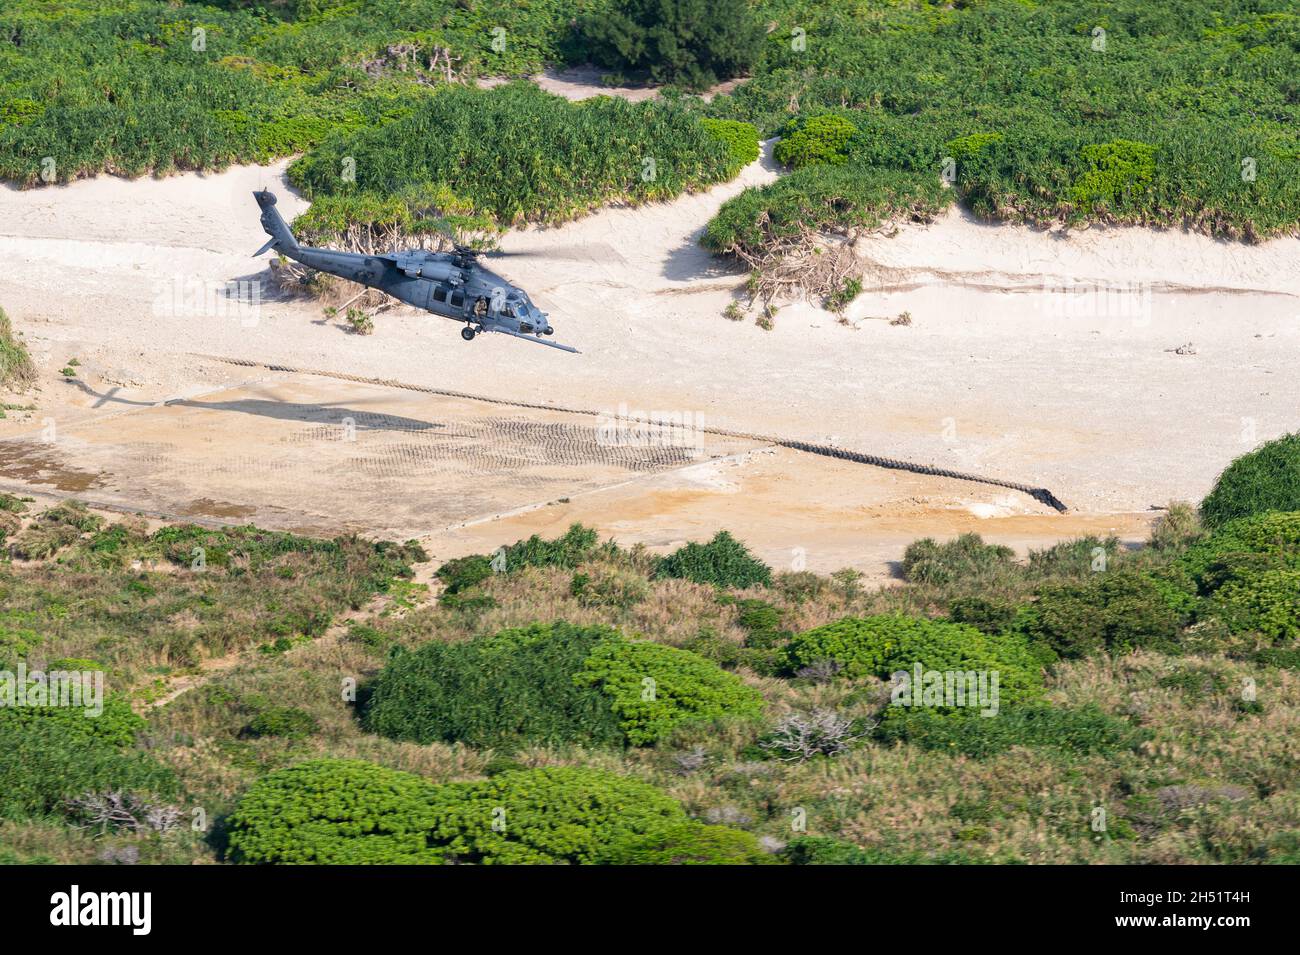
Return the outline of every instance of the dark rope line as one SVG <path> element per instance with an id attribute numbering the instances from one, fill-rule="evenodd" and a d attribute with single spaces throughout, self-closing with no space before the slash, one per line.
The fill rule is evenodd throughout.
<path id="1" fill-rule="evenodd" d="M 894 470 L 1003 487 L 1024 493 L 1061 513 L 1067 512 L 1067 507 L 1048 489 L 1000 479 L 852 451 L 832 446 L 750 432 L 702 426 L 694 430 L 718 436 L 744 438 L 808 453 Z M 497 398 L 477 394 L 405 383 L 390 379 L 373 378 L 339 372 L 295 368 L 289 366 L 204 354 L 193 356 L 242 367 L 263 368 L 271 371 L 309 375 L 513 407 L 598 417 L 604 412 L 570 407 Z M 663 427 L 684 428 L 681 424 L 629 417 L 633 421 Z"/>

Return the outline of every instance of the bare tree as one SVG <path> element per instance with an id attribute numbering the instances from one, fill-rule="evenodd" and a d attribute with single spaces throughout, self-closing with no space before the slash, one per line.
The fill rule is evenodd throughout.
<path id="1" fill-rule="evenodd" d="M 81 821 L 77 828 L 125 829 L 132 831 L 168 832 L 179 827 L 183 812 L 177 807 L 153 804 L 133 794 L 113 791 L 101 793 L 89 793 L 67 800 L 68 813 Z"/>
<path id="2" fill-rule="evenodd" d="M 780 754 L 779 758 L 785 761 L 805 761 L 817 755 L 835 756 L 848 750 L 854 742 L 863 738 L 872 726 L 865 726 L 862 733 L 853 733 L 854 719 L 842 716 L 832 709 L 819 708 L 809 711 L 797 711 L 786 715 L 778 721 L 771 736 L 759 745 Z"/>

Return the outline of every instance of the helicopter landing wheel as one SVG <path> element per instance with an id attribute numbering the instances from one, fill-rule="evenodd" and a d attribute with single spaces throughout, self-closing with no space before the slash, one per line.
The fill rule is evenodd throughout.
<path id="1" fill-rule="evenodd" d="M 466 341 L 472 341 L 476 334 L 475 330 L 467 326 L 461 330 L 461 337 Z"/>

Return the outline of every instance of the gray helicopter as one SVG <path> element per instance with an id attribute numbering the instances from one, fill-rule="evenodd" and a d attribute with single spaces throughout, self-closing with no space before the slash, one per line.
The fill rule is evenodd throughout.
<path id="1" fill-rule="evenodd" d="M 406 304 L 464 323 L 461 338 L 470 342 L 478 332 L 499 332 L 576 354 L 578 349 L 543 339 L 554 333 L 546 315 L 536 307 L 525 292 L 478 263 L 479 252 L 457 243 L 451 252 L 403 251 L 379 254 L 362 254 L 300 246 L 276 208 L 276 197 L 264 189 L 253 194 L 261 210 L 261 225 L 271 238 L 253 257 L 274 250 L 307 266 L 382 291 Z"/>

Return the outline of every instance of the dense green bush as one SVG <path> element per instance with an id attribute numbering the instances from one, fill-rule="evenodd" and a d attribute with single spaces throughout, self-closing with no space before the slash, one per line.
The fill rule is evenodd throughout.
<path id="1" fill-rule="evenodd" d="M 1176 569 L 1195 585 L 1199 593 L 1208 595 L 1232 575 L 1234 563 L 1262 569 L 1272 567 L 1300 567 L 1300 512 L 1285 512 L 1271 511 L 1232 520 L 1218 528 L 1209 536 L 1190 546 L 1178 559 Z"/>
<path id="2" fill-rule="evenodd" d="M 595 552 L 598 544 L 598 536 L 595 530 L 575 523 L 560 537 L 548 541 L 537 535 L 504 548 L 505 572 L 511 572 L 527 566 L 538 567 L 559 567 L 569 569 L 575 568 Z"/>
<path id="3" fill-rule="evenodd" d="M 678 802 L 646 783 L 595 769 L 564 767 L 507 771 L 482 782 L 449 784 L 435 788 L 432 799 L 433 819 L 428 838 L 446 860 L 474 864 L 599 864 L 609 847 L 623 844 L 624 840 L 688 822 Z"/>
<path id="4" fill-rule="evenodd" d="M 1300 146 L 1295 135 L 1300 109 L 1291 81 L 1300 53 L 1294 43 L 1295 17 L 1281 0 L 1260 6 L 1241 0 L 1215 5 L 1120 0 L 1101 15 L 1083 0 L 1037 4 L 984 0 L 953 5 L 895 4 L 862 17 L 833 6 L 777 5 L 770 15 L 774 25 L 753 80 L 709 105 L 710 114 L 752 121 L 769 136 L 796 115 L 834 113 L 863 130 L 848 146 L 842 170 L 860 184 L 841 186 L 842 203 L 804 220 L 837 231 L 861 227 L 865 209 L 875 218 L 906 218 L 915 213 L 919 191 L 940 186 L 948 158 L 956 162 L 944 202 L 957 198 L 978 215 L 996 220 L 1078 223 L 1093 220 L 1164 224 L 1247 240 L 1296 229 L 1300 214 Z M 724 207 L 705 232 L 709 248 L 755 253 L 779 249 L 780 229 L 750 230 L 752 224 L 799 221 L 795 210 L 821 211 L 813 196 L 824 184 L 810 178 L 747 191 Z M 1093 50 L 1092 28 L 1105 27 L 1107 49 Z M 1205 73 L 1205 63 L 1220 64 L 1222 72 Z"/>
<path id="5" fill-rule="evenodd" d="M 607 697 L 576 680 L 595 648 L 616 638 L 616 632 L 606 627 L 582 628 L 560 622 L 511 630 L 453 645 L 434 641 L 412 651 L 395 654 L 375 681 L 364 714 L 365 728 L 389 737 L 423 743 L 442 741 L 509 750 L 525 743 L 549 745 L 577 742 L 590 745 L 615 745 L 623 742 L 624 733 Z"/>
<path id="6" fill-rule="evenodd" d="M 1113 142 L 1087 145 L 1081 151 L 1084 169 L 1067 192 L 1071 202 L 1089 206 L 1103 203 L 1112 208 L 1134 205 L 1141 206 L 1156 171 L 1156 148 L 1148 144 L 1123 140 Z"/>
<path id="7" fill-rule="evenodd" d="M 0 722 L 19 726 L 58 725 L 67 729 L 70 734 L 100 742 L 115 748 L 129 747 L 135 744 L 139 732 L 147 725 L 144 718 L 135 713 L 127 700 L 118 695 L 106 692 L 102 701 L 102 712 L 97 715 L 88 715 L 86 708 L 62 705 L 22 706 L 0 706 Z M 57 663 L 50 669 L 58 669 Z"/>
<path id="8" fill-rule="evenodd" d="M 751 555 L 747 548 L 727 531 L 720 531 L 706 544 L 691 542 L 661 560 L 656 568 L 656 577 L 685 579 L 698 583 L 726 587 L 743 588 L 757 585 L 768 586 L 771 582 L 771 569 Z"/>
<path id="9" fill-rule="evenodd" d="M 952 203 L 953 197 L 936 174 L 849 164 L 814 164 L 796 170 L 763 187 L 750 188 L 725 202 L 707 226 L 700 242 L 707 248 L 718 253 L 733 253 L 754 262 L 776 246 L 819 230 L 841 231 L 852 228 L 873 228 L 895 216 L 929 219 Z"/>
<path id="10" fill-rule="evenodd" d="M 446 585 L 439 602 L 449 607 L 471 606 L 474 601 L 465 593 L 490 578 L 494 572 L 509 573 L 528 567 L 559 567 L 573 569 L 597 553 L 598 537 L 596 531 L 575 523 L 560 537 L 548 541 L 538 534 L 501 548 L 493 555 L 476 554 L 450 560 L 441 565 L 435 575 Z M 604 546 L 609 553 L 617 550 L 612 542 Z"/>
<path id="11" fill-rule="evenodd" d="M 1023 639 L 1014 634 L 990 635 L 967 625 L 895 615 L 878 615 L 862 618 L 849 617 L 796 635 L 786 649 L 788 669 L 793 672 L 821 661 L 832 661 L 843 675 L 852 678 L 872 676 L 887 680 L 895 671 L 913 672 L 917 664 L 929 671 L 998 671 L 1000 701 L 1003 706 L 1035 697 L 1041 692 L 1042 679 L 1038 664 Z"/>
<path id="12" fill-rule="evenodd" d="M 714 628 L 705 626 L 697 634 L 683 644 L 683 648 L 727 670 L 733 670 L 744 667 L 764 676 L 778 676 L 783 666 L 783 655 L 778 647 L 762 648 L 740 644 L 719 634 Z"/>
<path id="13" fill-rule="evenodd" d="M 221 167 L 233 161 L 267 161 L 317 143 L 330 132 L 383 124 L 442 74 L 425 66 L 434 55 L 453 50 L 456 75 L 468 80 L 481 75 L 529 75 L 573 55 L 569 9 L 553 4 L 516 5 L 459 3 L 454 0 L 367 0 L 360 2 L 191 3 L 151 0 L 109 5 L 99 0 L 67 0 L 55 8 L 40 0 L 8 0 L 0 11 L 0 37 L 14 38 L 0 64 L 0 176 L 28 184 L 39 183 L 43 157 L 53 157 L 59 182 L 107 170 L 129 176 Z M 499 50 L 484 39 L 504 21 L 510 24 L 510 42 Z M 195 47 L 194 26 L 204 27 L 203 47 Z M 273 8 L 290 19 L 285 23 L 257 8 Z"/>
<path id="14" fill-rule="evenodd" d="M 723 826 L 704 825 L 694 821 L 667 825 L 643 834 L 629 834 L 609 845 L 601 854 L 601 863 L 612 865 L 751 865 L 774 864 L 778 859 L 763 850 L 754 836 L 747 832 Z"/>
<path id="15" fill-rule="evenodd" d="M 615 198 L 639 202 L 672 198 L 685 190 L 725 180 L 736 168 L 727 144 L 705 129 L 687 108 L 668 101 L 628 102 L 617 97 L 598 97 L 577 104 L 521 81 L 489 90 L 455 84 L 412 102 L 409 114 L 330 138 L 292 165 L 289 178 L 311 199 L 353 192 L 383 196 L 416 187 L 446 186 L 478 212 L 489 214 L 502 226 L 532 222 L 559 223 L 584 214 Z M 354 180 L 343 176 L 343 170 L 355 170 Z"/>
<path id="16" fill-rule="evenodd" d="M 653 643 L 611 640 L 595 645 L 576 679 L 583 685 L 600 688 L 620 721 L 629 743 L 645 746 L 662 738 L 680 724 L 726 717 L 755 717 L 763 711 L 763 696 L 713 663 L 688 651 Z"/>
<path id="17" fill-rule="evenodd" d="M 903 576 L 910 582 L 942 585 L 957 582 L 975 582 L 993 577 L 1003 573 L 1012 566 L 1015 555 L 1012 549 L 1003 545 L 985 544 L 979 534 L 967 533 L 945 543 L 939 543 L 928 537 L 915 541 L 906 548 L 902 563 Z"/>
<path id="18" fill-rule="evenodd" d="M 1016 607 L 1004 602 L 978 597 L 956 598 L 948 604 L 948 617 L 952 622 L 969 625 L 989 634 L 998 634 L 1010 628 L 1016 617 Z"/>
<path id="19" fill-rule="evenodd" d="M 481 782 L 432 785 L 419 777 L 357 760 L 320 759 L 279 770 L 258 781 L 243 795 L 229 821 L 229 858 L 239 863 L 320 864 L 516 864 L 601 863 L 612 849 L 625 861 L 638 854 L 669 851 L 672 846 L 703 857 L 729 855 L 740 858 L 756 847 L 742 835 L 683 829 L 691 825 L 679 803 L 646 783 L 595 769 L 561 767 L 507 771 Z"/>
<path id="20" fill-rule="evenodd" d="M 643 745 L 656 741 L 680 723 L 729 716 L 755 716 L 762 710 L 762 697 L 714 663 L 686 651 L 657 644 L 625 641 L 615 630 L 601 626 L 582 628 L 558 622 L 512 630 L 455 644 L 431 642 L 412 652 L 396 651 L 369 690 L 363 720 L 367 729 L 390 737 L 424 743 L 440 741 L 511 750 L 523 744 Z"/>
<path id="21" fill-rule="evenodd" d="M 1256 632 L 1274 641 L 1294 641 L 1300 638 L 1300 569 L 1275 569 L 1262 572 L 1235 576 L 1215 591 L 1207 611 L 1220 618 L 1233 633 Z"/>
<path id="22" fill-rule="evenodd" d="M 789 640 L 793 633 L 783 627 L 783 614 L 780 608 L 766 601 L 753 598 L 748 598 L 735 601 L 738 612 L 737 624 L 746 631 L 745 647 L 755 649 L 769 649 Z"/>
<path id="23" fill-rule="evenodd" d="M 889 707 L 877 730 L 877 738 L 886 743 L 903 742 L 929 749 L 980 758 L 999 754 L 1015 746 L 1048 747 L 1079 754 L 1099 753 L 1108 754 L 1138 746 L 1148 737 L 1128 721 L 1104 712 L 1092 705 L 1075 708 L 1034 705 L 1010 707 L 994 716 L 984 717 L 973 711 L 957 717 L 928 709 Z"/>
<path id="24" fill-rule="evenodd" d="M 1169 605 L 1156 582 L 1148 575 L 1130 571 L 1098 573 L 1084 583 L 1051 585 L 1040 588 L 1037 599 L 1018 618 L 1016 628 L 1030 639 L 1045 644 L 1062 657 L 1073 658 L 1104 650 L 1116 654 L 1144 648 L 1168 652 L 1176 649 L 1182 621 L 1181 615 Z"/>
<path id="25" fill-rule="evenodd" d="M 646 75 L 652 82 L 669 82 L 696 89 L 742 74 L 757 58 L 765 31 L 746 0 L 617 0 L 582 21 L 581 32 L 593 62 L 611 69 Z"/>
<path id="26" fill-rule="evenodd" d="M 488 579 L 493 573 L 491 558 L 485 555 L 470 555 L 465 557 L 455 558 L 443 563 L 434 574 L 444 585 L 443 597 L 456 596 Z"/>
<path id="27" fill-rule="evenodd" d="M 733 120 L 704 118 L 699 121 L 705 130 L 726 144 L 730 156 L 733 174 L 756 160 L 760 153 L 759 132 L 751 123 Z"/>
<path id="28" fill-rule="evenodd" d="M 434 864 L 442 861 L 442 854 L 428 845 L 428 832 L 436 817 L 433 802 L 434 787 L 419 777 L 357 760 L 318 759 L 277 771 L 258 781 L 244 794 L 228 821 L 230 860 L 241 863 L 318 864 Z"/>
<path id="29" fill-rule="evenodd" d="M 87 731 L 71 719 L 52 718 L 14 719 L 8 709 L 0 719 L 0 817 L 13 818 L 44 815 L 62 810 L 66 800 L 90 793 L 116 791 L 154 797 L 170 797 L 177 794 L 178 784 L 172 772 L 141 751 L 124 750 L 104 736 Z M 84 718 L 78 713 L 75 717 L 88 725 L 97 722 Z"/>
<path id="30" fill-rule="evenodd" d="M 792 119 L 782 130 L 781 137 L 774 150 L 774 156 L 780 163 L 795 169 L 805 166 L 824 164 L 841 164 L 847 162 L 849 145 L 859 131 L 854 124 L 840 115 L 832 114 L 823 114 L 812 116 L 799 116 Z"/>
<path id="31" fill-rule="evenodd" d="M 1208 528 L 1216 529 L 1236 518 L 1246 517 L 1270 510 L 1283 511 L 1300 511 L 1300 432 L 1283 436 L 1235 459 L 1219 476 L 1213 488 L 1201 503 L 1201 517 Z"/>

